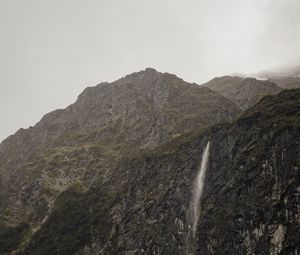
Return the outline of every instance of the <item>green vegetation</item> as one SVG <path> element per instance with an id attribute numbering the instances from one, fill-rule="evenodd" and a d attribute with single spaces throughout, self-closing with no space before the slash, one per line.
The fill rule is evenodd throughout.
<path id="1" fill-rule="evenodd" d="M 7 254 L 17 249 L 17 248 L 24 238 L 29 231 L 29 225 L 24 223 L 22 223 L 17 226 L 13 227 L 1 227 L 0 230 L 0 254 L 2 255 Z"/>
<path id="2" fill-rule="evenodd" d="M 262 129 L 266 129 L 271 128 L 275 131 L 283 128 L 286 126 L 300 126 L 300 89 L 295 89 L 293 90 L 286 90 L 282 92 L 277 96 L 267 96 L 265 97 L 255 105 L 248 110 L 242 115 L 238 121 L 238 124 L 247 127 L 252 127 L 255 123 Z"/>
<path id="3" fill-rule="evenodd" d="M 111 193 L 109 194 L 98 188 L 94 188 L 83 194 L 80 186 L 73 186 L 61 194 L 58 198 L 56 202 L 54 211 L 49 217 L 47 221 L 35 234 L 29 245 L 23 254 L 30 255 L 57 254 L 65 255 L 72 254 L 81 248 L 90 243 L 92 237 L 98 236 L 99 240 L 108 236 L 111 226 L 110 220 L 108 216 L 109 210 L 116 199 L 115 195 Z M 98 226 L 103 227 L 98 230 Z"/>

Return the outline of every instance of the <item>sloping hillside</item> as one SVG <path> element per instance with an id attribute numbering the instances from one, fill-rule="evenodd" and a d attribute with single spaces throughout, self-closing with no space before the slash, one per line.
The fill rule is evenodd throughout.
<path id="1" fill-rule="evenodd" d="M 253 78 L 248 78 L 244 79 L 237 77 L 224 76 L 224 77 L 215 78 L 208 82 L 202 85 L 213 90 L 227 98 L 238 105 L 243 111 L 247 109 L 256 103 L 266 95 L 274 95 L 282 91 L 282 88 L 278 86 L 274 83 L 269 81 L 264 81 Z"/>

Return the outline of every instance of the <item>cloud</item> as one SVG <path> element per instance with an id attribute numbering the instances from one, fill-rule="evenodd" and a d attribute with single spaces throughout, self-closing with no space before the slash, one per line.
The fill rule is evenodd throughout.
<path id="1" fill-rule="evenodd" d="M 269 64 L 270 68 L 287 66 L 292 65 L 299 65 L 300 61 L 300 51 L 299 47 L 300 43 L 300 18 L 299 14 L 300 10 L 300 1 L 292 0 L 288 1 L 284 0 L 274 1 L 270 2 L 269 17 L 266 21 L 266 27 L 262 36 L 259 41 L 260 43 L 258 46 L 259 49 L 257 55 L 260 55 L 261 66 L 266 68 Z"/>

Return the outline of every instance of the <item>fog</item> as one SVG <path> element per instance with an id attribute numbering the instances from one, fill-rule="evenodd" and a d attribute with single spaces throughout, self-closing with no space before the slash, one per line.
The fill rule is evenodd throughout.
<path id="1" fill-rule="evenodd" d="M 173 73 L 188 81 L 202 83 L 216 76 L 234 73 L 251 73 L 281 67 L 299 65 L 300 53 L 300 0 L 175 0 L 64 0 L 0 0 L 0 29 L 1 33 L 0 48 L 0 141 L 20 128 L 25 128 L 36 123 L 45 113 L 58 108 L 63 108 L 75 101 L 77 96 L 85 87 L 94 85 L 102 81 L 112 81 L 129 73 L 149 67 L 153 67 L 160 71 Z"/>

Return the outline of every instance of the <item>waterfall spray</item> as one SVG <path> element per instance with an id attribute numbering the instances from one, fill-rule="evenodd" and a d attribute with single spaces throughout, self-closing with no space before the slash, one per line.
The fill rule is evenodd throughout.
<path id="1" fill-rule="evenodd" d="M 201 161 L 201 165 L 199 169 L 199 172 L 195 180 L 193 191 L 193 193 L 190 210 L 188 217 L 189 217 L 188 222 L 190 223 L 188 232 L 187 241 L 187 254 L 194 254 L 194 246 L 196 235 L 198 222 L 200 214 L 201 206 L 201 204 L 200 204 L 203 191 L 205 178 L 209 156 L 209 154 L 210 142 L 208 142 L 203 152 Z"/>

